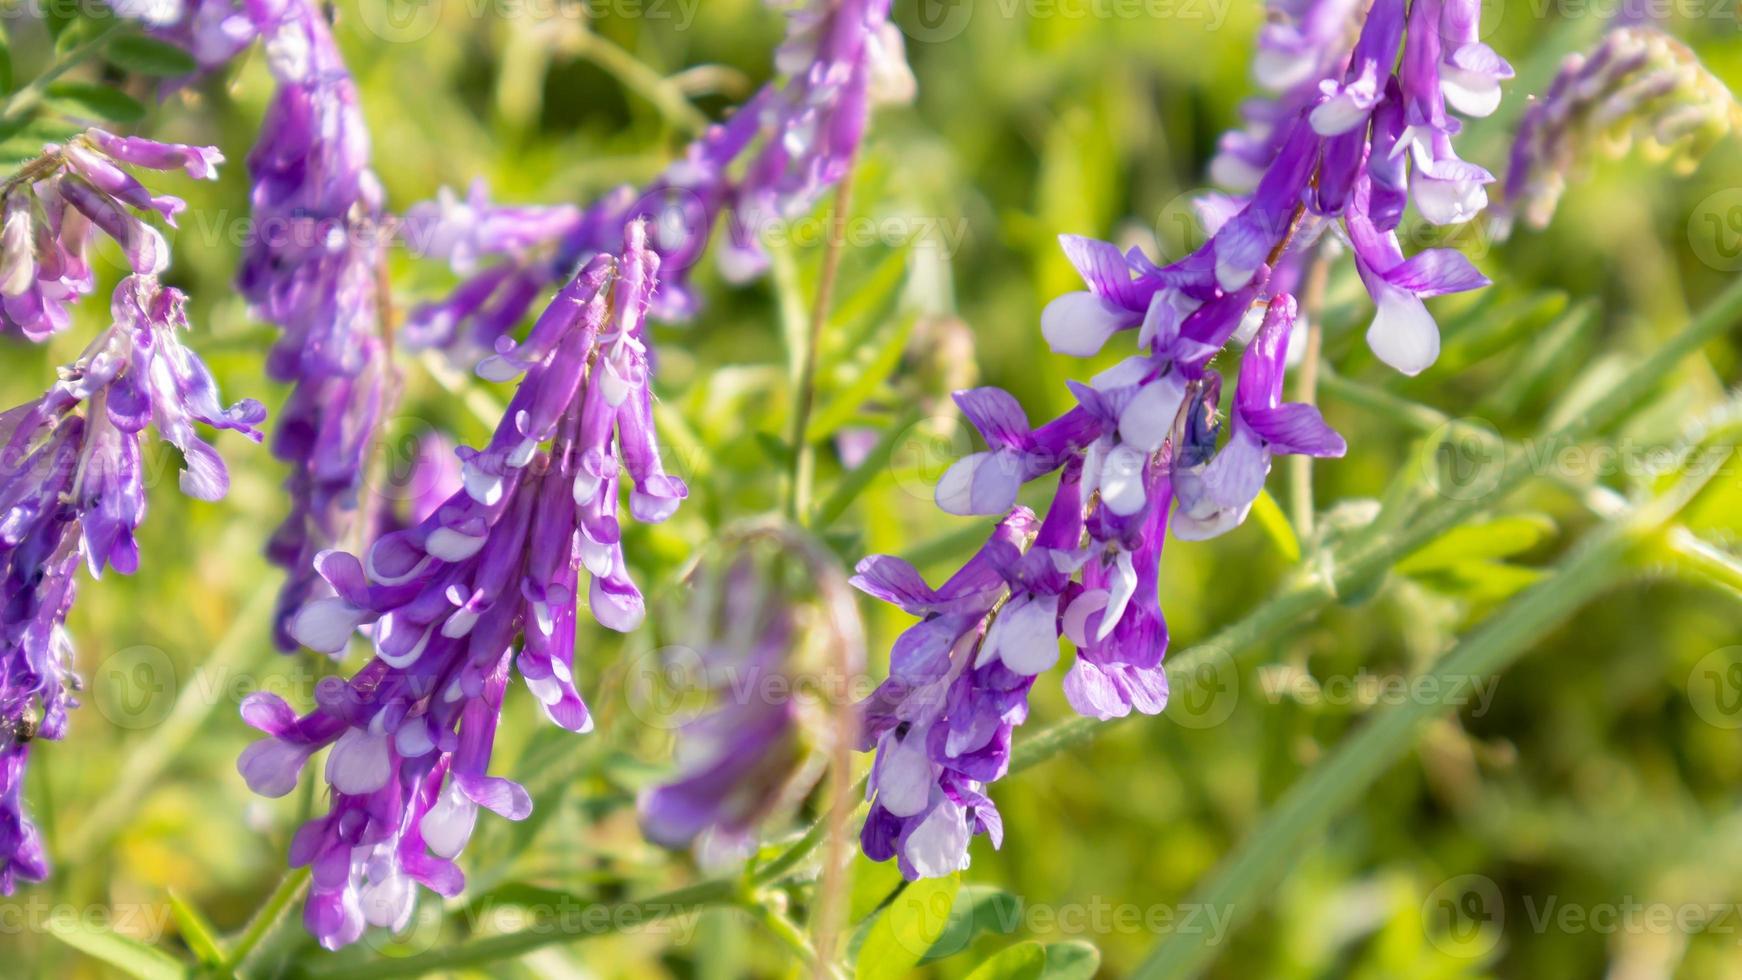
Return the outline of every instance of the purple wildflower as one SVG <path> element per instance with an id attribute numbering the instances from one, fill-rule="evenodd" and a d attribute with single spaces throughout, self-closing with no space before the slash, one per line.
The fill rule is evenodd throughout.
<path id="1" fill-rule="evenodd" d="M 452 861 L 468 839 L 479 805 L 519 820 L 532 804 L 518 784 L 485 775 L 511 662 L 552 721 L 574 732 L 590 731 L 592 720 L 575 687 L 573 665 L 580 570 L 590 575 L 590 604 L 595 620 L 612 629 L 630 631 L 644 618 L 643 599 L 626 571 L 619 526 L 619 465 L 628 472 L 630 512 L 643 523 L 668 518 L 686 493 L 683 483 L 663 472 L 652 426 L 644 321 L 659 265 L 636 224 L 621 257 L 597 256 L 561 291 L 521 345 L 505 340 L 479 370 L 498 380 L 523 375 L 493 439 L 482 449 L 462 449 L 462 487 L 420 522 L 378 538 L 361 559 L 337 550 L 321 551 L 314 563 L 333 594 L 304 604 L 286 625 L 292 636 L 313 649 L 338 655 L 361 626 L 373 641 L 375 656 L 340 690 L 326 691 L 313 711 L 299 719 L 281 699 L 263 694 L 244 705 L 244 717 L 269 736 L 244 752 L 238 767 L 255 792 L 278 797 L 292 789 L 302 766 L 315 751 L 332 744 L 325 775 L 335 801 L 329 813 L 304 826 L 292 846 L 292 862 L 315 868 L 305 924 L 330 949 L 355 941 L 365 924 L 403 925 L 414 903 L 413 881 L 444 895 L 456 894 L 465 880 Z"/>
<path id="2" fill-rule="evenodd" d="M 1690 165 L 1726 134 L 1742 130 L 1742 108 L 1724 83 L 1709 72 L 1687 46 L 1654 27 L 1629 27 L 1609 31 L 1589 55 L 1569 54 L 1546 93 L 1532 101 L 1519 125 L 1512 150 L 1503 203 L 1495 220 L 1504 234 L 1520 213 L 1529 226 L 1539 229 L 1548 225 L 1569 177 L 1577 176 L 1594 154 L 1621 155 L 1638 139 L 1642 139 L 1658 153 Z"/>
<path id="3" fill-rule="evenodd" d="M 742 532 L 726 532 L 728 556 L 722 569 L 703 564 L 691 577 L 691 601 L 680 620 L 690 626 L 693 656 L 670 666 L 684 668 L 684 679 L 707 695 L 707 708 L 677 729 L 677 773 L 641 793 L 638 808 L 644 834 L 667 847 L 691 846 L 705 867 L 723 868 L 752 854 L 764 824 L 797 808 L 822 776 L 831 747 L 849 749 L 857 722 L 839 690 L 863 671 L 863 631 L 852 594 L 832 557 L 808 537 L 777 525 L 756 525 Z"/>
<path id="4" fill-rule="evenodd" d="M 184 296 L 146 276 L 125 277 L 112 295 L 112 323 L 41 398 L 0 414 L 6 475 L 0 482 L 0 564 L 5 576 L 0 649 L 0 891 L 10 895 L 17 879 L 41 880 L 48 870 L 39 835 L 22 812 L 20 795 L 25 761 L 33 738 L 62 739 L 76 684 L 71 672 L 71 644 L 63 625 L 74 598 L 76 568 L 82 559 L 94 578 L 108 568 L 131 575 L 141 561 L 134 534 L 147 512 L 141 434 L 149 424 L 184 456 L 181 491 L 202 500 L 219 500 L 229 488 L 223 459 L 196 433 L 195 424 L 238 431 L 258 441 L 265 410 L 252 399 L 224 407 L 211 374 L 177 336 L 187 327 Z"/>
<path id="5" fill-rule="evenodd" d="M 1010 730 L 1026 718 L 1027 690 L 1058 661 L 1060 638 L 1077 650 L 1063 689 L 1076 711 L 1098 719 L 1163 709 L 1168 694 L 1162 659 L 1169 638 L 1159 601 L 1159 562 L 1169 525 L 1180 540 L 1211 538 L 1241 523 L 1262 489 L 1275 453 L 1341 457 L 1346 445 L 1311 405 L 1282 402 L 1289 338 L 1298 316 L 1292 290 L 1306 252 L 1337 221 L 1378 310 L 1367 338 L 1382 360 L 1410 374 L 1426 368 L 1437 355 L 1439 334 L 1421 299 L 1486 283 L 1459 252 L 1435 248 L 1405 259 L 1395 232 L 1408 199 L 1433 223 L 1467 220 L 1486 202 L 1487 172 L 1455 156 L 1448 105 L 1473 116 L 1492 111 L 1496 86 L 1511 70 L 1476 38 L 1473 0 L 1374 0 L 1351 50 L 1340 54 L 1350 8 L 1337 3 L 1289 4 L 1265 37 L 1259 71 L 1281 97 L 1248 110 L 1248 132 L 1225 143 L 1221 177 L 1251 177 L 1247 196 L 1210 201 L 1210 240 L 1167 267 L 1092 239 L 1064 236 L 1062 246 L 1089 288 L 1054 299 L 1041 315 L 1041 332 L 1054 351 L 1084 357 L 1097 354 L 1115 334 L 1135 329 L 1139 353 L 1072 387 L 1078 406 L 1034 429 L 1013 397 L 995 388 L 957 392 L 957 401 L 989 447 L 954 463 L 937 484 L 936 503 L 952 515 L 1004 515 L 992 539 L 956 576 L 934 591 L 906 564 L 882 555 L 861 563 L 855 585 L 923 619 L 896 642 L 888 680 L 865 704 L 868 747 L 877 749 L 862 845 L 872 859 L 898 857 L 906 877 L 942 875 L 966 866 L 970 837 L 986 832 L 997 845 L 1002 828 L 986 789 L 1008 766 Z M 1234 340 L 1247 336 L 1229 423 L 1215 420 L 1222 382 L 1210 362 Z M 1059 483 L 1043 523 L 1015 503 L 1021 484 L 1056 471 Z"/>
<path id="6" fill-rule="evenodd" d="M 178 198 L 152 194 L 120 164 L 161 171 L 182 170 L 195 179 L 211 179 L 223 157 L 215 148 L 159 143 L 139 138 L 118 137 L 94 128 L 62 144 L 48 144 L 41 157 L 24 166 L 6 185 L 0 207 L 0 320 L 8 332 L 36 342 L 64 329 L 70 321 L 68 307 L 95 289 L 95 280 L 87 252 L 94 228 L 120 244 L 135 275 L 154 276 L 168 268 L 170 253 L 163 235 L 140 215 L 154 214 L 173 227 L 185 204 Z"/>
<path id="7" fill-rule="evenodd" d="M 156 37 L 182 47 L 192 56 L 201 71 L 209 71 L 226 63 L 246 49 L 260 35 L 258 26 L 237 0 L 112 0 L 111 6 L 119 17 L 138 22 Z"/>
<path id="8" fill-rule="evenodd" d="M 306 603 L 328 592 L 313 568 L 314 555 L 341 542 L 354 525 L 374 433 L 394 393 L 395 381 L 380 333 L 379 274 L 384 236 L 381 187 L 369 164 L 369 142 L 355 88 L 316 0 L 248 0 L 244 9 L 260 35 L 278 89 L 248 161 L 255 235 L 244 255 L 238 286 L 257 314 L 284 332 L 269 354 L 268 370 L 273 379 L 293 385 L 272 441 L 273 454 L 292 467 L 286 482 L 292 509 L 267 546 L 268 558 L 288 572 L 274 624 L 280 649 L 295 649 L 287 624 Z"/>
<path id="9" fill-rule="evenodd" d="M 768 264 L 757 237 L 768 221 L 788 219 L 810 210 L 826 188 L 844 178 L 863 135 L 870 104 L 910 98 L 913 84 L 905 63 L 900 34 L 888 20 L 889 0 L 809 0 L 792 8 L 787 39 L 775 57 L 780 77 L 763 87 L 723 123 L 710 127 L 646 188 L 619 187 L 582 211 L 566 208 L 507 208 L 489 205 L 477 186 L 463 206 L 452 195 L 414 208 L 408 244 L 421 254 L 444 259 L 466 279 L 443 299 L 414 308 L 407 325 L 408 342 L 455 351 L 462 360 L 487 351 L 522 320 L 542 293 L 595 255 L 616 253 L 622 246 L 624 229 L 637 219 L 651 222 L 650 247 L 659 255 L 667 279 L 653 299 L 652 315 L 667 320 L 687 318 L 699 304 L 686 278 L 701 256 L 723 214 L 729 227 L 717 257 L 726 278 L 738 283 L 758 276 Z M 481 256 L 495 256 L 499 261 L 477 269 Z"/>

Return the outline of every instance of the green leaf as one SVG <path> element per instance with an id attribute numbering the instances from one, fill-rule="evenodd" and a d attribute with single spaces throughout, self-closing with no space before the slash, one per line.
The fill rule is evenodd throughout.
<path id="1" fill-rule="evenodd" d="M 902 879 L 897 863 L 892 861 L 874 862 L 864 856 L 862 852 L 855 851 L 851 869 L 851 887 L 849 895 L 848 922 L 857 923 L 871 916 L 901 884 Z"/>
<path id="2" fill-rule="evenodd" d="M 920 418 L 919 411 L 911 411 L 898 418 L 880 435 L 878 441 L 857 466 L 843 474 L 828 497 L 816 509 L 810 522 L 814 530 L 826 529 L 847 510 L 855 500 L 867 490 L 877 477 L 887 471 L 891 459 L 899 441 Z"/>
<path id="3" fill-rule="evenodd" d="M 967 980 L 1039 980 L 1044 976 L 1048 961 L 1047 949 L 1037 941 L 1027 941 L 1005 948 L 982 963 L 968 975 Z"/>
<path id="4" fill-rule="evenodd" d="M 0 34 L 0 93 L 10 93 L 13 88 L 13 75 L 9 41 L 4 34 Z"/>
<path id="5" fill-rule="evenodd" d="M 1554 522 L 1546 516 L 1538 514 L 1523 514 L 1462 525 L 1453 529 L 1409 556 L 1396 566 L 1400 573 L 1414 575 L 1446 569 L 1469 562 L 1502 559 L 1530 550 L 1552 535 L 1556 529 Z"/>
<path id="6" fill-rule="evenodd" d="M 899 365 L 902 352 L 918 321 L 918 313 L 909 313 L 901 318 L 876 349 L 870 361 L 855 371 L 852 382 L 838 392 L 811 417 L 805 438 L 812 443 L 832 434 L 851 420 L 894 373 Z"/>
<path id="7" fill-rule="evenodd" d="M 942 933 L 922 959 L 922 963 L 941 959 L 964 951 L 979 934 L 991 932 L 1006 935 L 1015 932 L 1023 920 L 1021 899 L 1005 891 L 989 886 L 966 886 L 959 891 L 952 905 L 949 919 Z"/>
<path id="8" fill-rule="evenodd" d="M 1262 490 L 1254 502 L 1252 514 L 1285 559 L 1291 563 L 1298 562 L 1302 553 L 1300 543 L 1292 525 L 1268 490 Z"/>
<path id="9" fill-rule="evenodd" d="M 145 107 L 130 96 L 112 87 L 95 83 L 73 82 L 58 82 L 48 86 L 45 94 L 49 102 L 76 116 L 84 116 L 112 122 L 136 122 L 145 115 Z"/>
<path id="10" fill-rule="evenodd" d="M 1043 977 L 1047 980 L 1092 980 L 1099 967 L 1101 956 L 1098 949 L 1089 942 L 1078 940 L 1050 943 L 1046 947 L 1046 967 Z"/>
<path id="11" fill-rule="evenodd" d="M 855 960 L 857 980 L 894 980 L 906 976 L 944 932 L 960 882 L 959 873 L 947 877 L 920 880 L 903 889 L 889 904 L 872 924 Z"/>
<path id="12" fill-rule="evenodd" d="M 167 953 L 128 937 L 81 922 L 74 918 L 51 916 L 48 920 L 48 930 L 59 940 L 82 953 L 104 962 L 140 980 L 180 980 L 188 974 L 185 966 Z"/>
<path id="13" fill-rule="evenodd" d="M 217 931 L 209 921 L 198 909 L 171 889 L 168 894 L 171 910 L 176 920 L 181 936 L 201 963 L 214 966 L 224 962 L 225 954 Z"/>
<path id="14" fill-rule="evenodd" d="M 108 61 L 126 71 L 147 76 L 170 77 L 188 74 L 196 70 L 197 64 L 189 54 L 177 46 L 143 36 L 131 35 L 117 38 L 108 45 L 104 55 Z"/>

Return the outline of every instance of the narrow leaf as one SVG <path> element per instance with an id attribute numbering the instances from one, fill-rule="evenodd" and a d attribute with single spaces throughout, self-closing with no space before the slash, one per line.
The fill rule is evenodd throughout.
<path id="1" fill-rule="evenodd" d="M 163 951 L 106 929 L 100 929 L 66 917 L 50 916 L 47 929 L 59 940 L 82 953 L 104 962 L 139 980 L 181 980 L 187 972 L 183 964 Z"/>
<path id="2" fill-rule="evenodd" d="M 1042 976 L 1047 980 L 1092 980 L 1099 967 L 1101 957 L 1098 949 L 1088 941 L 1072 940 L 1048 944 L 1046 948 L 1046 969 Z"/>
<path id="3" fill-rule="evenodd" d="M 1301 545 L 1292 525 L 1268 490 L 1262 490 L 1255 501 L 1251 513 L 1285 559 L 1291 563 L 1298 562 L 1302 555 Z"/>
<path id="4" fill-rule="evenodd" d="M 1556 527 L 1553 521 L 1544 515 L 1525 514 L 1460 525 L 1398 563 L 1397 570 L 1405 574 L 1418 574 L 1441 569 L 1473 561 L 1502 559 L 1524 552 L 1536 546 L 1554 533 Z"/>
<path id="5" fill-rule="evenodd" d="M 218 932 L 198 908 L 171 890 L 168 894 L 171 910 L 176 920 L 180 934 L 191 950 L 203 964 L 215 966 L 223 962 L 225 955 Z"/>
<path id="6" fill-rule="evenodd" d="M 177 46 L 143 36 L 131 35 L 117 38 L 108 45 L 105 54 L 108 61 L 127 72 L 158 77 L 170 77 L 188 74 L 196 70 L 197 64 L 189 54 Z"/>
<path id="7" fill-rule="evenodd" d="M 95 83 L 73 82 L 58 82 L 47 86 L 46 95 L 49 102 L 74 115 L 114 122 L 136 122 L 145 115 L 145 107 L 126 93 L 112 87 Z"/>

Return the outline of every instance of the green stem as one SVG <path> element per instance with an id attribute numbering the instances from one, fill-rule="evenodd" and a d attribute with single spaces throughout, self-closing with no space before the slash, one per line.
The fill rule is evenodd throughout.
<path id="1" fill-rule="evenodd" d="M 1255 831 L 1189 900 L 1187 906 L 1223 911 L 1233 923 L 1248 917 L 1262 904 L 1269 890 L 1306 850 L 1307 841 L 1411 749 L 1423 724 L 1452 707 L 1443 697 L 1422 696 L 1382 711 L 1288 790 Z M 1431 669 L 1411 690 L 1445 692 L 1462 690 L 1470 679 L 1496 676 L 1548 632 L 1602 592 L 1633 574 L 1628 558 L 1642 537 L 1655 531 L 1706 481 L 1694 478 L 1669 496 L 1648 502 L 1619 522 L 1601 526 L 1562 563 L 1557 573 L 1527 590 L 1480 626 Z M 1162 940 L 1133 976 L 1140 978 L 1194 977 L 1215 957 L 1219 936 L 1174 934 Z"/>
<path id="2" fill-rule="evenodd" d="M 699 133 L 709 126 L 708 117 L 688 101 L 680 85 L 639 60 L 623 48 L 588 29 L 575 40 L 572 51 L 618 79 L 624 86 L 645 98 L 670 122 L 689 134 Z"/>
<path id="3" fill-rule="evenodd" d="M 849 159 L 847 171 L 837 183 L 831 209 L 833 227 L 829 230 L 824 246 L 821 271 L 799 359 L 799 372 L 795 382 L 795 405 L 788 443 L 792 457 L 787 509 L 787 516 L 796 523 L 810 510 L 810 484 L 815 461 L 808 430 L 815 400 L 815 382 L 821 337 L 828 317 L 843 250 L 843 234 L 838 231 L 847 219 L 851 202 L 852 163 Z"/>
<path id="4" fill-rule="evenodd" d="M 258 909 L 232 947 L 220 972 L 229 975 L 245 964 L 249 956 L 297 898 L 301 896 L 310 879 L 310 868 L 302 867 L 287 872 L 263 905 Z"/>
<path id="5" fill-rule="evenodd" d="M 781 943 L 808 972 L 816 969 L 818 965 L 816 952 L 807 940 L 802 930 L 788 917 L 770 906 L 766 895 L 760 898 L 753 896 L 737 903 Z"/>
<path id="6" fill-rule="evenodd" d="M 1689 579 L 1716 587 L 1735 597 L 1742 598 L 1742 559 L 1703 539 L 1685 527 L 1673 528 L 1665 537 L 1664 547 L 1675 568 Z"/>

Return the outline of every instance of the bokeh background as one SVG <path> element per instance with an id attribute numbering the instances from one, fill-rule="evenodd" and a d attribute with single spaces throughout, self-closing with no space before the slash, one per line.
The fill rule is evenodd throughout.
<path id="1" fill-rule="evenodd" d="M 1216 977 L 1739 976 L 1742 964 L 1742 710 L 1738 595 L 1665 573 L 1639 575 L 1553 632 L 1474 704 L 1432 725 L 1414 750 L 1307 849 L 1264 907 L 1219 943 Z M 914 104 L 879 111 L 854 184 L 854 211 L 873 229 L 848 244 L 817 402 L 839 426 L 885 428 L 910 404 L 923 411 L 889 468 L 829 531 L 843 562 L 876 550 L 917 556 L 933 577 L 960 563 L 983 528 L 936 512 L 929 485 L 969 442 L 941 395 L 976 380 L 1009 387 L 1036 419 L 1069 407 L 1063 382 L 1093 368 L 1049 355 L 1037 332 L 1040 308 L 1078 282 L 1055 244 L 1061 231 L 1111 237 L 1174 257 L 1194 239 L 1185 196 L 1202 189 L 1217 135 L 1236 124 L 1262 9 L 1232 0 L 922 0 L 895 4 L 919 87 Z M 305 706 L 326 664 L 273 652 L 265 620 L 277 579 L 259 551 L 284 508 L 281 468 L 264 449 L 228 435 L 218 441 L 236 480 L 222 504 L 188 502 L 167 478 L 153 486 L 138 575 L 84 582 L 70 623 L 86 688 L 68 739 L 35 752 L 28 792 L 57 864 L 55 877 L 0 904 L 113 913 L 115 929 L 178 947 L 170 895 L 237 929 L 279 880 L 299 798 L 255 799 L 233 767 L 252 734 L 236 716 L 242 695 L 266 686 Z M 1277 642 L 1176 689 L 1169 716 L 1130 722 L 997 786 L 1008 837 L 1001 852 L 976 838 L 967 884 L 1005 890 L 1029 908 L 1175 908 L 1298 776 L 1364 718 L 1375 698 L 1338 681 L 1417 673 L 1597 522 L 1578 485 L 1633 489 L 1639 474 L 1560 472 L 1492 505 L 1516 544 L 1502 559 L 1394 573 Z M 390 207 L 396 210 L 480 178 L 505 202 L 578 202 L 658 173 L 702 117 L 717 116 L 768 76 L 782 18 L 755 0 L 425 0 L 338 0 L 339 37 L 358 81 Z M 1341 376 L 1519 436 L 1534 432 L 1578 378 L 1625 371 L 1742 269 L 1742 145 L 1730 140 L 1685 174 L 1638 155 L 1592 162 L 1548 229 L 1497 241 L 1480 226 L 1455 237 L 1497 286 L 1440 304 L 1446 354 L 1420 379 L 1396 378 L 1363 350 L 1368 304 L 1346 262 L 1331 277 L 1325 314 L 1326 358 Z M 670 741 L 646 675 L 684 623 L 669 602 L 641 633 L 623 638 L 583 622 L 579 663 L 599 729 L 581 737 L 547 729 L 524 690 L 511 692 L 495 766 L 534 789 L 536 817 L 517 827 L 486 815 L 463 860 L 476 893 L 525 882 L 608 899 L 684 883 L 698 872 L 639 837 L 633 794 L 667 764 Z M 635 531 L 627 549 L 651 595 L 668 600 L 694 543 L 778 506 L 791 397 L 782 307 L 805 296 L 821 250 L 802 239 L 777 251 L 779 275 L 742 289 L 703 273 L 704 315 L 658 331 L 663 428 L 692 496 L 673 522 Z M 139 133 L 221 146 L 231 159 L 215 186 L 166 177 L 161 189 L 189 199 L 169 280 L 193 295 L 193 337 L 229 397 L 284 398 L 260 369 L 270 331 L 251 319 L 231 285 L 247 214 L 244 158 L 271 90 L 259 53 L 150 109 Z M 486 969 L 491 976 L 686 977 L 786 976 L 791 963 L 741 912 L 712 911 L 689 926 L 559 945 Z M 1169 543 L 1162 600 L 1178 648 L 1261 603 L 1292 565 L 1256 521 L 1212 543 Z M 1488 41 L 1520 68 L 1500 113 L 1469 128 L 1461 152 L 1499 172 L 1523 100 L 1600 30 L 1604 3 L 1496 0 L 1487 11 Z M 1414 462 L 1419 432 L 1400 417 L 1325 393 L 1326 413 L 1353 448 L 1315 470 L 1318 504 L 1353 520 Z M 383 440 L 393 474 L 432 429 L 476 441 L 505 392 L 406 359 L 404 399 Z M 1738 381 L 1741 346 L 1731 333 L 1633 414 L 1625 435 L 1639 448 L 1665 447 Z M 1101 950 L 1101 976 L 1124 976 L 1159 937 L 1148 926 L 1075 929 L 1032 913 L 924 970 L 953 978 L 1013 939 L 1083 939 Z M 79 325 L 43 347 L 4 344 L 0 391 L 7 406 L 35 396 L 102 323 L 101 293 L 81 306 Z M 1742 87 L 1742 38 L 1734 5 L 1687 3 L 1669 23 L 1734 90 Z M 1538 925 L 1552 906 L 1625 910 L 1629 905 L 1728 909 L 1707 928 Z M 0 973 L 99 977 L 107 968 L 32 930 L 0 933 Z M 346 957 L 415 952 L 491 929 L 464 919 L 464 899 L 399 939 L 374 934 Z M 401 304 L 436 294 L 447 271 L 401 256 L 394 271 Z M 908 617 L 864 601 L 874 673 Z M 1029 730 L 1069 714 L 1054 678 L 1041 681 Z M 33 23 L 8 18 L 20 78 L 31 70 Z M 1737 535 L 1742 512 L 1719 509 L 1708 532 Z M 1470 928 L 1450 931 L 1437 913 L 1449 897 Z M 818 487 L 827 494 L 842 466 L 825 452 Z M 1593 312 L 1567 329 L 1559 314 L 1581 302 Z"/>

